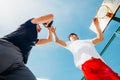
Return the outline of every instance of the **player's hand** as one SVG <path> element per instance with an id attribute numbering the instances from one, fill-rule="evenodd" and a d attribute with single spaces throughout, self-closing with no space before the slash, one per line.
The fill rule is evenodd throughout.
<path id="1" fill-rule="evenodd" d="M 94 22 L 98 22 L 98 18 L 95 17 L 93 20 Z"/>
<path id="2" fill-rule="evenodd" d="M 51 30 L 54 34 L 56 32 L 56 28 L 52 26 L 51 29 Z"/>
<path id="3" fill-rule="evenodd" d="M 95 25 L 98 26 L 99 25 L 99 21 L 98 18 L 95 17 L 93 20 Z"/>

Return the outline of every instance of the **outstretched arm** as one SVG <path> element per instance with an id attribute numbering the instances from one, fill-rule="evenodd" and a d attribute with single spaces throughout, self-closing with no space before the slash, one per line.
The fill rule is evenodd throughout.
<path id="1" fill-rule="evenodd" d="M 94 44 L 96 44 L 102 41 L 103 41 L 103 34 L 100 27 L 99 23 L 98 18 L 94 18 L 93 20 L 96 28 L 97 30 L 97 37 L 92 40 Z"/>
<path id="2" fill-rule="evenodd" d="M 51 27 L 49 27 L 48 30 L 48 38 L 46 39 L 39 39 L 35 45 L 41 45 L 46 44 L 52 42 L 52 36 Z"/>
<path id="3" fill-rule="evenodd" d="M 48 15 L 44 15 L 37 18 L 35 18 L 31 21 L 33 22 L 31 23 L 38 24 L 46 23 L 47 26 L 52 20 L 53 22 L 53 16 L 54 18 L 53 14 L 46 14 Z"/>
<path id="4" fill-rule="evenodd" d="M 58 38 L 56 32 L 56 30 L 53 26 L 51 30 L 54 36 L 54 41 L 58 44 L 64 47 L 68 46 L 67 45 L 66 43 Z"/>

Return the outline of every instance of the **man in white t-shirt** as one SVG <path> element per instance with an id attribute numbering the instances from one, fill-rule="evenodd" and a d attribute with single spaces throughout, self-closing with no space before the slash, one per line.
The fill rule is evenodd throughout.
<path id="1" fill-rule="evenodd" d="M 111 68 L 106 65 L 101 57 L 98 53 L 95 48 L 95 44 L 96 44 L 102 41 L 103 39 L 103 35 L 99 25 L 99 22 L 97 18 L 94 18 L 93 20 L 97 30 L 97 37 L 93 39 L 89 40 L 90 39 L 84 40 L 79 40 L 78 36 L 74 33 L 71 33 L 69 36 L 69 40 L 70 40 L 69 42 L 65 42 L 61 40 L 57 37 L 55 28 L 52 29 L 53 34 L 54 36 L 55 42 L 67 49 L 71 51 L 74 57 L 74 61 L 76 66 L 77 67 L 82 70 L 83 73 L 86 79 L 87 80 L 94 80 L 92 79 L 97 80 L 120 80 L 120 78 L 117 73 L 114 72 Z"/>

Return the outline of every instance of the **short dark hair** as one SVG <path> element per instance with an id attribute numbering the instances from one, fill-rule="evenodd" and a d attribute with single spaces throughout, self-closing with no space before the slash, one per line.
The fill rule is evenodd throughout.
<path id="1" fill-rule="evenodd" d="M 78 35 L 74 33 L 70 33 L 68 37 L 70 41 L 70 36 L 73 35 L 74 35 L 79 39 Z"/>

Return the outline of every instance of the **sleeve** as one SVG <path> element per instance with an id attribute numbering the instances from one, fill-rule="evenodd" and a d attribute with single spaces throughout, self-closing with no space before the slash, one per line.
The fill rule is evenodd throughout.
<path id="1" fill-rule="evenodd" d="M 37 25 L 38 24 L 34 24 L 30 21 L 35 18 L 32 18 L 26 21 L 26 22 L 20 25 L 20 26 L 29 27 L 27 26 L 32 27 Z"/>

